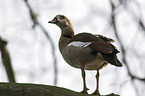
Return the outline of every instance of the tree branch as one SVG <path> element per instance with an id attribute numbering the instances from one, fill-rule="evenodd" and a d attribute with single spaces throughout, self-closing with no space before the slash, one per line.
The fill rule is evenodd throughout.
<path id="1" fill-rule="evenodd" d="M 112 20 L 111 24 L 112 23 L 115 35 L 120 45 L 122 54 L 123 55 L 122 58 L 123 56 L 122 60 L 126 67 L 128 71 L 128 74 L 131 78 L 133 81 L 135 79 L 140 80 L 144 82 L 145 82 L 145 78 L 141 78 L 133 75 L 130 70 L 126 59 L 126 51 L 124 46 L 118 34 L 118 31 L 116 25 L 116 14 L 114 14 L 115 8 L 115 6 L 112 1 L 110 1 L 112 9 L 111 20 Z"/>
<path id="2" fill-rule="evenodd" d="M 122 54 L 122 60 L 125 65 L 128 72 L 128 74 L 131 78 L 131 81 L 134 87 L 134 88 L 136 91 L 137 96 L 139 96 L 139 94 L 137 86 L 135 84 L 134 79 L 141 80 L 139 81 L 144 81 L 145 83 L 145 79 L 144 78 L 140 78 L 136 76 L 134 76 L 131 72 L 128 64 L 126 58 L 126 51 L 124 46 L 118 34 L 118 31 L 116 25 L 116 17 L 115 19 L 116 14 L 114 14 L 115 8 L 115 6 L 113 2 L 112 1 L 112 0 L 110 2 L 112 10 L 112 15 L 111 13 L 112 17 L 111 15 L 112 23 L 115 35 L 120 45 Z"/>
<path id="3" fill-rule="evenodd" d="M 0 83 L 0 96 L 94 96 L 96 95 L 91 95 L 77 92 L 67 89 L 59 87 L 47 85 L 33 84 L 26 84 L 22 83 L 24 84 L 20 83 L 22 84 L 18 83 L 20 84 L 16 83 Z M 108 95 L 100 95 L 103 96 L 119 96 L 119 95 L 112 93 Z"/>
<path id="4" fill-rule="evenodd" d="M 57 74 L 58 76 L 58 72 L 57 69 L 58 71 L 57 65 L 57 61 L 55 53 L 55 48 L 54 43 L 51 38 L 49 34 L 48 35 L 49 32 L 43 27 L 39 21 L 38 22 L 37 16 L 32 9 L 27 0 L 24 0 L 24 1 L 28 8 L 31 19 L 33 23 L 32 28 L 35 29 L 36 25 L 40 28 L 42 32 L 43 32 L 50 43 L 52 51 L 53 60 L 54 68 L 54 85 L 58 84 L 57 83 L 57 76 L 58 78 Z"/>
<path id="5" fill-rule="evenodd" d="M 6 41 L 2 40 L 1 36 L 0 38 L 0 48 L 2 60 L 4 66 L 9 80 L 9 82 L 16 82 L 15 79 L 14 72 L 12 67 L 11 60 L 9 54 L 9 53 L 6 47 L 7 43 Z"/>

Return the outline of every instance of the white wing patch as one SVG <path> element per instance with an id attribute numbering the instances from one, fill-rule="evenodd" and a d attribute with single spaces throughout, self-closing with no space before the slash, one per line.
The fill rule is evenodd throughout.
<path id="1" fill-rule="evenodd" d="M 92 42 L 85 42 L 75 41 L 70 43 L 66 46 L 71 46 L 80 47 L 84 48 L 90 45 Z"/>

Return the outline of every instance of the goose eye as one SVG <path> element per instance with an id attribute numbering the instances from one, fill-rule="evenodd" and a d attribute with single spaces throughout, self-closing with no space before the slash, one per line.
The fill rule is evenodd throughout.
<path id="1" fill-rule="evenodd" d="M 66 18 L 64 16 L 60 16 L 61 21 L 62 20 Z"/>

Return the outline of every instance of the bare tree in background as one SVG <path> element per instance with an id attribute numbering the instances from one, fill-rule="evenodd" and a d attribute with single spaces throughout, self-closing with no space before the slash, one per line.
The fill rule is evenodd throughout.
<path id="1" fill-rule="evenodd" d="M 3 58 L 1 58 L 6 71 L 8 78 L 9 82 L 16 82 L 14 73 L 13 68 L 11 63 L 11 59 L 10 58 L 9 53 L 6 46 L 7 46 L 7 42 L 0 37 L 0 49 L 1 57 Z"/>
<path id="2" fill-rule="evenodd" d="M 127 49 L 124 47 L 123 40 L 122 42 L 121 38 L 118 33 L 117 24 L 116 17 L 117 19 L 117 12 L 115 15 L 115 10 L 117 10 L 117 8 L 121 6 L 125 6 L 126 2 L 127 1 L 122 1 L 120 0 L 120 4 L 119 5 L 115 5 L 115 3 L 111 0 L 110 3 L 112 9 L 111 20 L 112 22 L 111 23 L 116 37 L 120 45 L 122 57 L 122 61 L 124 64 L 127 70 L 127 72 L 131 79 L 130 80 L 134 87 L 136 91 L 137 96 L 141 96 L 141 94 L 139 94 L 137 85 L 135 84 L 135 80 L 137 80 L 141 82 L 144 82 L 145 84 L 145 77 L 142 78 L 138 76 L 134 75 L 135 74 L 131 72 L 131 69 L 129 63 L 128 65 L 127 55 L 126 57 L 127 53 Z M 138 17 L 136 21 L 136 25 L 140 27 L 142 27 L 140 28 L 144 30 L 142 31 L 145 31 L 144 29 L 145 29 L 143 22 L 141 19 L 142 19 L 142 17 Z M 138 51 L 135 49 L 133 49 L 132 53 L 135 53 L 132 55 L 136 55 L 134 54 Z M 139 61 L 143 58 L 138 58 L 138 62 L 141 62 Z M 129 11 L 127 8 L 127 7 L 124 8 L 128 11 Z M 142 66 L 140 63 L 137 65 Z M 139 29 L 138 31 L 140 32 L 141 30 Z M 133 62 L 132 65 L 133 66 L 134 66 Z M 129 2 L 129 0 L 128 0 L 128 4 Z M 134 52 L 135 50 L 136 52 Z"/>
<path id="3" fill-rule="evenodd" d="M 141 5 L 139 1 L 135 0 L 108 0 L 110 7 L 111 10 L 107 26 L 104 27 L 106 27 L 105 31 L 111 31 L 113 32 L 116 39 L 116 42 L 118 42 L 120 50 L 120 53 L 122 57 L 121 60 L 125 67 L 127 72 L 126 72 L 128 76 L 129 79 L 127 79 L 119 86 L 125 86 L 126 82 L 130 82 L 132 85 L 136 94 L 136 96 L 143 96 L 145 93 L 144 87 L 141 86 L 145 85 L 145 73 L 143 73 L 145 68 L 145 53 L 142 47 L 143 44 L 144 46 L 145 36 L 145 26 L 144 22 L 145 18 L 144 19 L 145 10 L 143 5 Z M 45 34 L 46 37 L 51 46 L 52 51 L 51 54 L 53 56 L 53 60 L 54 78 L 54 83 L 52 84 L 56 85 L 57 84 L 58 76 L 58 72 L 57 61 L 55 51 L 56 53 L 56 47 L 55 49 L 54 43 L 50 35 L 50 33 L 39 20 L 39 15 L 43 14 L 36 10 L 34 6 L 32 6 L 30 2 L 33 2 L 30 0 L 23 0 L 23 3 L 27 6 L 25 6 L 28 12 L 27 16 L 29 16 L 33 24 L 31 25 L 32 29 L 32 30 L 36 31 L 36 27 L 38 27 L 40 28 L 42 33 Z M 104 9 L 98 9 L 97 5 L 95 6 L 91 5 L 91 1 L 86 1 L 88 0 L 84 1 L 86 7 L 89 10 L 86 15 L 81 18 L 82 19 L 78 21 L 77 20 L 76 25 L 82 26 L 85 25 L 87 21 L 92 22 L 97 18 L 98 14 L 104 16 Z M 126 21 L 124 20 L 118 20 L 120 19 L 119 17 L 122 12 L 125 12 L 129 17 L 131 21 L 137 28 L 136 29 L 136 33 L 132 33 L 135 35 L 131 37 L 124 37 L 123 38 L 124 34 L 128 34 L 128 32 L 120 33 L 123 31 L 120 31 L 120 21 Z M 48 4 L 48 9 L 51 12 L 55 10 L 56 11 L 57 9 L 58 13 L 64 5 L 64 3 L 66 1 L 61 0 L 61 1 L 58 0 L 56 5 L 49 5 L 50 2 L 52 2 L 51 0 L 49 2 L 46 0 L 41 1 L 43 2 L 47 2 Z M 92 23 L 90 27 L 93 29 L 93 28 L 97 26 Z M 126 44 L 126 40 L 128 40 L 131 42 L 128 44 Z M 42 7 L 44 5 L 39 5 L 38 3 L 38 5 Z M 34 2 L 38 2 L 39 4 L 39 0 Z M 106 17 L 104 17 L 104 20 L 106 20 Z M 88 17 L 92 17 L 93 18 L 88 18 Z M 104 5 L 101 6 L 105 6 L 105 3 Z M 103 11 L 102 14 L 101 11 Z M 133 8 L 135 7 L 136 9 Z"/>
<path id="4" fill-rule="evenodd" d="M 136 64 L 132 63 L 130 67 L 130 65 L 128 63 L 127 55 L 127 51 L 130 51 L 126 48 L 125 47 L 125 46 L 123 42 L 124 42 L 121 38 L 118 33 L 119 33 L 117 28 L 117 24 L 118 22 L 116 20 L 117 16 L 119 12 L 117 12 L 119 11 L 115 12 L 119 7 L 123 7 L 125 11 L 126 10 L 130 15 L 130 13 L 134 14 L 134 15 L 129 16 L 134 19 L 132 20 L 134 20 L 136 24 L 139 28 L 137 31 L 140 32 L 144 31 L 145 33 L 145 27 L 142 20 L 142 16 L 139 17 L 135 16 L 135 12 L 133 11 L 135 10 L 130 10 L 133 8 L 130 8 L 126 5 L 129 5 L 126 3 L 130 3 L 132 2 L 136 5 L 134 6 L 138 6 L 138 10 L 142 10 L 140 9 L 140 5 L 138 5 L 137 1 L 133 0 L 135 1 L 125 0 L 120 0 L 119 4 L 117 5 L 116 6 L 115 1 L 111 0 L 110 0 L 110 4 L 112 9 L 111 20 L 111 24 L 114 31 L 116 37 L 120 45 L 122 57 L 122 61 L 125 66 L 127 70 L 128 76 L 131 78 L 130 81 L 133 85 L 135 90 L 136 90 L 136 92 L 137 96 L 142 96 L 142 93 L 139 93 L 139 89 L 138 91 L 139 88 L 136 83 L 135 80 L 138 80 L 140 82 L 144 82 L 145 84 L 145 77 L 141 78 L 143 77 L 138 76 L 133 73 L 132 74 L 133 70 L 132 71 L 131 67 L 132 66 L 136 66 L 134 65 Z M 136 56 L 136 57 L 138 61 L 138 66 L 142 66 L 142 63 L 139 62 L 145 57 L 139 56 L 142 58 L 137 58 L 137 54 L 140 55 L 136 52 L 139 51 L 132 46 L 128 46 L 132 48 L 131 53 L 132 51 L 132 55 Z M 132 41 L 135 41 L 133 40 L 137 38 L 135 37 L 134 37 Z M 140 14 L 142 13 L 139 13 L 140 11 L 137 12 Z M 131 42 L 134 43 L 136 42 Z"/>
<path id="5" fill-rule="evenodd" d="M 54 43 L 49 35 L 49 32 L 42 26 L 44 25 L 40 25 L 42 24 L 37 20 L 37 17 L 30 5 L 29 6 L 28 0 L 24 0 L 24 1 L 26 4 L 28 8 L 29 12 L 29 14 L 33 23 L 32 27 L 34 30 L 36 26 L 40 27 L 41 31 L 44 33 L 51 45 L 53 59 L 54 69 L 54 85 L 58 84 L 57 83 L 57 76 L 58 78 L 57 73 L 58 75 L 57 68 L 58 70 L 57 66 L 57 62 L 55 54 L 55 48 Z"/>

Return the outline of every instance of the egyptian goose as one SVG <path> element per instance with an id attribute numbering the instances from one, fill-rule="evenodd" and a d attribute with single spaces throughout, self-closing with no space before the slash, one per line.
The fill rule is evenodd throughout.
<path id="1" fill-rule="evenodd" d="M 101 69 L 109 63 L 118 67 L 121 67 L 122 65 L 118 59 L 117 58 L 116 54 L 119 52 L 113 44 L 112 46 L 111 42 L 114 42 L 114 40 L 101 35 L 95 35 L 88 33 L 82 33 L 75 35 L 74 36 L 74 31 L 72 25 L 70 21 L 66 16 L 62 15 L 56 15 L 53 20 L 48 22 L 49 23 L 55 24 L 62 30 L 59 42 L 59 49 L 65 61 L 70 65 L 76 68 L 80 68 L 82 73 L 83 83 L 83 85 L 84 87 L 82 92 L 87 94 L 87 91 L 88 89 L 86 85 L 85 74 L 85 70 L 97 70 L 96 78 L 97 82 L 97 86 L 95 92 L 92 94 L 96 94 L 99 95 L 99 70 Z"/>

